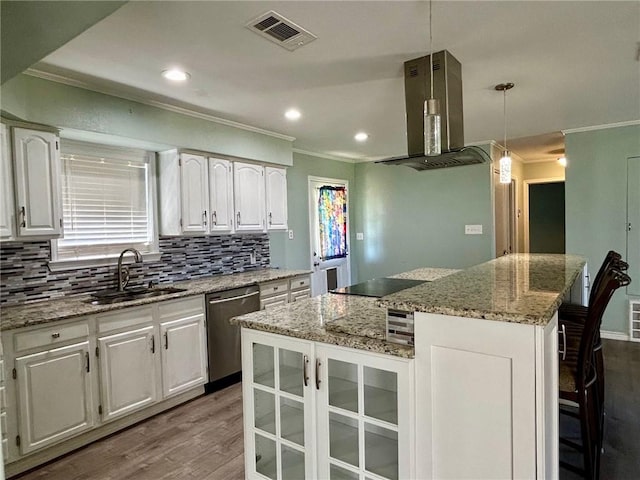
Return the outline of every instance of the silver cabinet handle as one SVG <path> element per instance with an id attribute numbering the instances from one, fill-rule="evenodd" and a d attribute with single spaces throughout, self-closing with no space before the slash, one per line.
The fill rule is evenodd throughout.
<path id="1" fill-rule="evenodd" d="M 19 212 L 22 217 L 22 221 L 20 225 L 22 228 L 26 227 L 26 210 L 25 206 L 23 206 L 20 208 L 20 212 Z"/>
<path id="2" fill-rule="evenodd" d="M 213 211 L 211 215 L 211 224 L 213 225 L 217 225 L 217 215 L 216 211 Z"/>
<path id="3" fill-rule="evenodd" d="M 273 221 L 272 223 L 272 213 L 270 212 L 268 216 L 269 218 L 269 225 L 272 225 Z"/>
<path id="4" fill-rule="evenodd" d="M 89 352 L 85 352 L 86 368 L 86 372 L 90 373 L 90 359 Z"/>
<path id="5" fill-rule="evenodd" d="M 203 213 L 203 225 L 206 227 L 208 219 L 207 213 L 206 209 Z"/>
<path id="6" fill-rule="evenodd" d="M 60 333 L 56 332 L 57 333 L 54 333 L 50 336 L 53 336 L 51 337 L 55 339 L 60 338 Z"/>
<path id="7" fill-rule="evenodd" d="M 164 333 L 165 341 L 165 350 L 168 350 L 168 332 L 166 332 Z"/>
<path id="8" fill-rule="evenodd" d="M 320 359 L 316 359 L 315 374 L 315 379 L 316 389 L 319 390 L 321 381 L 320 378 L 320 370 L 321 364 Z"/>
<path id="9" fill-rule="evenodd" d="M 566 359 L 567 348 L 566 343 L 566 331 L 565 326 L 563 323 L 561 326 L 562 344 L 562 348 L 558 350 L 561 355 L 561 359 L 564 360 Z"/>
<path id="10" fill-rule="evenodd" d="M 241 225 L 241 220 L 240 211 L 238 211 L 237 214 L 237 224 L 238 226 Z"/>
<path id="11" fill-rule="evenodd" d="M 151 340 L 151 353 L 155 353 L 155 335 L 152 335 Z"/>
<path id="12" fill-rule="evenodd" d="M 308 379 L 309 381 L 308 372 L 308 367 L 309 359 L 307 355 L 304 355 L 303 360 L 303 382 L 305 387 L 308 386 Z"/>

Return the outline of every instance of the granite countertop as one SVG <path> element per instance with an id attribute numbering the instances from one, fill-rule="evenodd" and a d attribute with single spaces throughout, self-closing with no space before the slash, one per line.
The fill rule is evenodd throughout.
<path id="1" fill-rule="evenodd" d="M 321 296 L 297 302 L 270 310 L 251 313 L 235 318 L 232 322 L 248 328 L 310 340 L 407 358 L 413 358 L 414 353 L 413 347 L 386 342 L 386 308 L 378 306 L 379 298 L 333 294 L 329 293 Z M 424 267 L 390 277 L 431 281 L 459 271 L 452 269 L 432 268 Z"/>
<path id="2" fill-rule="evenodd" d="M 565 295 L 569 290 L 585 264 L 585 258 L 573 255 L 533 254 L 511 254 L 450 275 L 433 282 L 424 284 L 383 297 L 380 302 L 381 306 L 406 311 L 415 311 L 545 326 L 550 321 Z"/>
<path id="3" fill-rule="evenodd" d="M 386 309 L 377 306 L 378 299 L 369 297 L 333 294 L 329 293 L 267 310 L 250 313 L 232 319 L 231 323 L 252 329 L 303 339 L 392 355 L 407 358 L 414 358 L 414 348 L 386 342 Z M 341 333 L 327 327 L 337 322 L 340 324 L 351 325 L 352 333 Z"/>
<path id="4" fill-rule="evenodd" d="M 311 273 L 307 270 L 262 269 L 227 275 L 218 275 L 173 283 L 159 285 L 160 287 L 169 286 L 187 289 L 182 292 L 104 305 L 93 305 L 87 302 L 91 297 L 87 294 L 9 307 L 2 307 L 0 311 L 0 331 L 8 330 L 82 316 L 95 314 L 168 300 L 226 290 Z"/>

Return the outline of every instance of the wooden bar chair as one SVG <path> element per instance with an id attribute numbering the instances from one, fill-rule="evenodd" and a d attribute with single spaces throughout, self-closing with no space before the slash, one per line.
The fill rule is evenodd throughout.
<path id="1" fill-rule="evenodd" d="M 590 480 L 599 478 L 600 428 L 597 375 L 594 359 L 594 348 L 604 312 L 615 290 L 630 283 L 630 278 L 623 272 L 610 268 L 603 275 L 597 290 L 592 290 L 586 318 L 577 348 L 571 348 L 568 344 L 564 356 L 559 363 L 559 397 L 561 401 L 560 413 L 578 418 L 580 423 L 581 445 L 561 436 L 560 442 L 581 452 L 583 457 L 583 468 L 561 461 L 560 466 L 579 474 Z M 575 407 L 567 410 L 565 402 L 569 402 Z"/>

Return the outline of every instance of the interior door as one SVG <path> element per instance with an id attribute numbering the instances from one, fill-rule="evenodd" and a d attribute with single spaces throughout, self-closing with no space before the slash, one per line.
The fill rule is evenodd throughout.
<path id="1" fill-rule="evenodd" d="M 311 296 L 321 295 L 332 289 L 347 286 L 351 283 L 350 274 L 349 251 L 349 231 L 348 182 L 343 180 L 313 177 L 309 177 L 309 205 L 311 276 Z M 335 195 L 331 195 L 331 189 L 335 189 Z"/>
<path id="2" fill-rule="evenodd" d="M 515 180 L 508 184 L 501 184 L 499 181 L 499 172 L 494 170 L 494 200 L 496 257 L 506 255 L 517 251 L 516 227 L 516 210 L 515 193 L 516 189 Z"/>

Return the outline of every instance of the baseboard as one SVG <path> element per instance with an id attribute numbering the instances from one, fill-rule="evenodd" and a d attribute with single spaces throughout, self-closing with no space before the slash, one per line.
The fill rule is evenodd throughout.
<path id="1" fill-rule="evenodd" d="M 622 341 L 630 341 L 630 336 L 627 334 L 618 332 L 601 330 L 600 333 L 602 338 L 606 339 Z"/>

